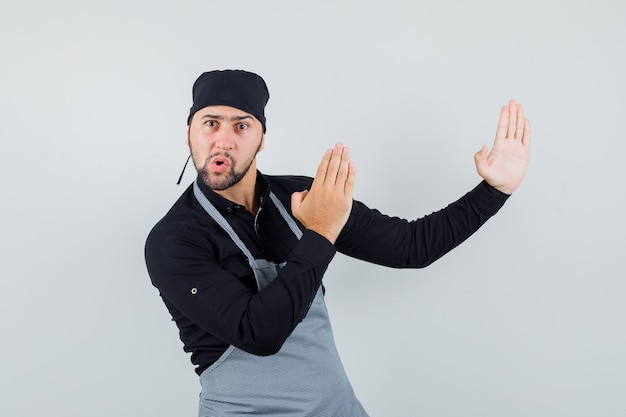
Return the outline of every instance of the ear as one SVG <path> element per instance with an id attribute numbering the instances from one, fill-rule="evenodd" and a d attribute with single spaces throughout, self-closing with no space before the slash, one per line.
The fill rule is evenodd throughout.
<path id="1" fill-rule="evenodd" d="M 265 135 L 263 132 L 261 142 L 259 149 L 259 152 L 263 150 L 265 145 Z"/>
<path id="2" fill-rule="evenodd" d="M 186 137 L 185 141 L 188 147 L 190 147 L 190 128 L 191 127 L 187 126 L 186 131 Z"/>

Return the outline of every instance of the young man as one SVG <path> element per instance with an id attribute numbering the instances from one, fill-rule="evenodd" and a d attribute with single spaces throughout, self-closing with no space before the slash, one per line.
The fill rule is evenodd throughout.
<path id="1" fill-rule="evenodd" d="M 151 278 L 178 327 L 185 351 L 190 353 L 201 381 L 200 416 L 243 415 L 300 416 L 368 416 L 353 392 L 336 350 L 323 297 L 322 277 L 336 251 L 370 262 L 393 267 L 416 268 L 427 266 L 466 239 L 497 212 L 524 177 L 529 158 L 530 127 L 521 107 L 512 100 L 502 108 L 493 150 L 482 149 L 474 155 L 478 173 L 485 180 L 464 196 L 441 211 L 411 222 L 386 216 L 351 198 L 356 174 L 348 148 L 339 143 L 323 155 L 314 179 L 300 176 L 266 176 L 257 171 L 256 156 L 265 146 L 265 106 L 270 95 L 262 78 L 250 72 L 228 70 L 203 73 L 193 85 L 193 101 L 188 120 L 187 142 L 198 177 L 151 232 L 146 243 L 146 263 Z"/>

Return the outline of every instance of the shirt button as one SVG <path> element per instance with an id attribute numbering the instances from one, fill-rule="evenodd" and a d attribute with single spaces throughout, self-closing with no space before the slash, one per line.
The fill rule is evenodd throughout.
<path id="1" fill-rule="evenodd" d="M 191 289 L 191 293 L 192 295 L 196 295 L 198 291 L 198 289 L 194 287 L 194 288 Z"/>

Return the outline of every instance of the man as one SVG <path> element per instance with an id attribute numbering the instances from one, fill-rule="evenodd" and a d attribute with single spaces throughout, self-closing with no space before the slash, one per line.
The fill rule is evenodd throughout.
<path id="1" fill-rule="evenodd" d="M 149 274 L 178 327 L 185 351 L 190 353 L 201 381 L 200 416 L 245 415 L 297 416 L 367 416 L 350 385 L 337 354 L 323 298 L 322 277 L 336 251 L 377 264 L 405 268 L 425 267 L 462 242 L 497 212 L 524 177 L 529 157 L 530 127 L 521 107 L 512 100 L 502 108 L 492 151 L 484 147 L 474 156 L 478 172 L 484 180 L 469 193 L 439 212 L 411 222 L 386 216 L 351 198 L 356 174 L 348 148 L 339 143 L 323 155 L 314 179 L 300 176 L 266 176 L 257 171 L 256 154 L 264 149 L 266 125 L 264 108 L 270 95 L 262 78 L 250 72 L 228 70 L 203 73 L 193 85 L 193 102 L 188 119 L 187 142 L 198 177 L 151 232 L 146 243 L 146 260 Z"/>

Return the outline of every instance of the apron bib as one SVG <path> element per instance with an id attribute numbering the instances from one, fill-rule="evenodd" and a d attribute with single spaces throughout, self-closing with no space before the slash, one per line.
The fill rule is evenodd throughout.
<path id="1" fill-rule="evenodd" d="M 323 295 L 320 286 L 305 318 L 296 327 L 277 354 L 264 357 L 253 355 L 231 345 L 218 360 L 201 374 L 200 417 L 259 415 L 294 417 L 300 416 L 323 417 L 368 417 L 354 393 L 337 352 Z M 246 256 L 253 271 L 259 291 L 274 279 L 285 264 L 276 264 L 263 259 L 254 259 L 249 251 L 227 221 L 206 198 L 195 182 L 194 195 L 205 210 L 229 235 Z M 303 234 L 277 197 L 270 192 L 270 198 L 299 240 Z"/>

